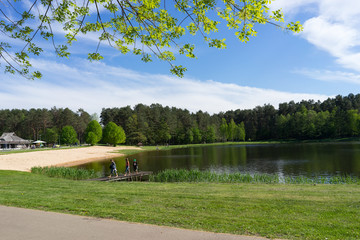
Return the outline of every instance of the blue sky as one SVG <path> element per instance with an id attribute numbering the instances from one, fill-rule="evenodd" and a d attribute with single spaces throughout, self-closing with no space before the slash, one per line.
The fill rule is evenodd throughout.
<path id="1" fill-rule="evenodd" d="M 142 63 L 137 56 L 124 55 L 105 45 L 100 46 L 105 59 L 97 63 L 91 63 L 86 60 L 86 54 L 95 50 L 97 44 L 93 35 L 83 37 L 71 48 L 72 54 L 69 60 L 56 57 L 50 45 L 45 46 L 45 54 L 32 60 L 34 66 L 44 74 L 41 80 L 27 80 L 18 76 L 0 73 L 0 109 L 68 107 L 75 111 L 81 107 L 90 113 L 100 113 L 103 107 L 121 107 L 129 105 L 159 103 L 165 106 L 185 108 L 193 112 L 200 110 L 215 113 L 228 110 L 247 109 L 272 103 L 277 109 L 279 103 L 312 99 L 321 101 L 339 94 L 344 95 L 359 93 L 360 83 L 360 0 L 275 0 L 270 7 L 274 9 L 282 8 L 287 21 L 301 20 L 305 30 L 299 35 L 283 31 L 270 25 L 257 26 L 258 36 L 252 39 L 246 44 L 239 42 L 231 32 L 220 32 L 227 40 L 227 49 L 221 50 L 209 48 L 200 38 L 194 37 L 197 59 L 178 58 L 177 64 L 185 65 L 188 70 L 183 79 L 169 74 L 169 64 L 162 62 Z M 4 7 L 4 3 L 0 3 L 0 8 Z M 4 37 L 0 35 L 0 40 L 4 41 Z"/>

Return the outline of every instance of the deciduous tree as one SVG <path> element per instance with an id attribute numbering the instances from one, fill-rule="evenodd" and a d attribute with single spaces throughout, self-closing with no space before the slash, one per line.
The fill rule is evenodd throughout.
<path id="1" fill-rule="evenodd" d="M 209 143 L 214 143 L 216 140 L 216 134 L 214 126 L 210 126 L 207 128 L 206 135 L 206 142 Z"/>
<path id="2" fill-rule="evenodd" d="M 86 143 L 88 143 L 92 145 L 94 145 L 99 142 L 102 138 L 102 128 L 99 123 L 95 120 L 91 120 L 93 121 L 90 121 L 85 131 L 85 139 Z"/>
<path id="3" fill-rule="evenodd" d="M 222 121 L 220 127 L 220 133 L 221 135 L 222 141 L 227 141 L 228 131 L 228 125 L 225 118 L 222 118 Z"/>
<path id="4" fill-rule="evenodd" d="M 126 139 L 126 136 L 124 131 L 122 127 L 121 126 L 117 126 L 114 122 L 109 122 L 105 127 L 103 131 L 103 141 L 106 143 L 113 145 L 114 147 L 118 144 L 120 143 L 124 143 Z"/>
<path id="5" fill-rule="evenodd" d="M 227 134 L 227 138 L 232 141 L 235 139 L 236 124 L 235 123 L 233 119 L 232 118 L 229 124 L 228 123 Z"/>
<path id="6" fill-rule="evenodd" d="M 89 145 L 93 146 L 99 141 L 97 135 L 93 132 L 88 132 L 86 136 L 86 143 L 91 144 Z"/>
<path id="7" fill-rule="evenodd" d="M 239 141 L 245 141 L 245 136 L 246 136 L 244 124 L 242 121 L 241 123 L 236 125 L 235 129 L 235 133 L 234 138 Z"/>
<path id="8" fill-rule="evenodd" d="M 66 126 L 62 128 L 61 135 L 61 143 L 64 144 L 70 144 L 68 145 L 74 144 L 78 142 L 77 138 L 77 134 L 75 130 L 72 126 Z"/>
<path id="9" fill-rule="evenodd" d="M 193 129 L 192 127 L 193 137 L 193 143 L 197 144 L 200 143 L 201 143 L 202 137 L 201 133 L 198 127 L 194 127 Z"/>
<path id="10" fill-rule="evenodd" d="M 44 137 L 43 139 L 48 143 L 53 144 L 57 143 L 59 140 L 59 136 L 56 129 L 47 128 L 45 132 Z"/>

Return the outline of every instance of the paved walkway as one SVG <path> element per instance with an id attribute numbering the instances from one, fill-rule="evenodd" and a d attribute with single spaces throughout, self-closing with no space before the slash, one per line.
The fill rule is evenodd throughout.
<path id="1" fill-rule="evenodd" d="M 118 239 L 145 240 L 238 240 L 263 240 L 266 238 L 262 238 L 224 234 L 219 234 L 206 232 L 196 231 L 142 224 L 132 223 L 87 217 L 34 210 L 10 207 L 0 206 L 0 235 L 2 240 L 17 240 L 21 239 L 32 240 L 69 240 L 73 239 L 80 240 Z"/>

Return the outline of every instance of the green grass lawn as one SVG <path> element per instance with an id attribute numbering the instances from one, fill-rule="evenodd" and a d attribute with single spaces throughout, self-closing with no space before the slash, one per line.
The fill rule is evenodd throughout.
<path id="1" fill-rule="evenodd" d="M 82 215 L 169 226 L 217 232 L 263 236 L 273 238 L 298 239 L 360 239 L 360 185 L 313 185 L 259 184 L 227 184 L 205 183 L 159 183 L 137 182 L 101 182 L 79 181 L 51 178 L 45 176 L 28 173 L 11 171 L 0 171 L 0 204 L 5 205 Z"/>

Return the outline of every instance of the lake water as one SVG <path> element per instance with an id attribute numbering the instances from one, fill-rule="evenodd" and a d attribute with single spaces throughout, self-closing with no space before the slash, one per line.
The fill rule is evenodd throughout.
<path id="1" fill-rule="evenodd" d="M 138 153 L 129 157 L 131 161 L 135 158 L 138 161 L 140 170 L 157 172 L 166 169 L 191 169 L 208 170 L 223 173 L 223 172 L 230 173 L 238 172 L 245 173 L 264 173 L 277 174 L 281 176 L 320 176 L 347 175 L 360 176 L 360 143 L 354 142 L 349 143 L 304 143 L 253 145 L 222 145 L 214 146 L 194 147 L 164 151 L 155 151 Z M 93 169 L 104 174 L 109 174 L 109 160 L 78 166 L 82 168 Z M 117 158 L 116 160 L 118 171 L 125 172 L 125 162 L 124 158 Z"/>

